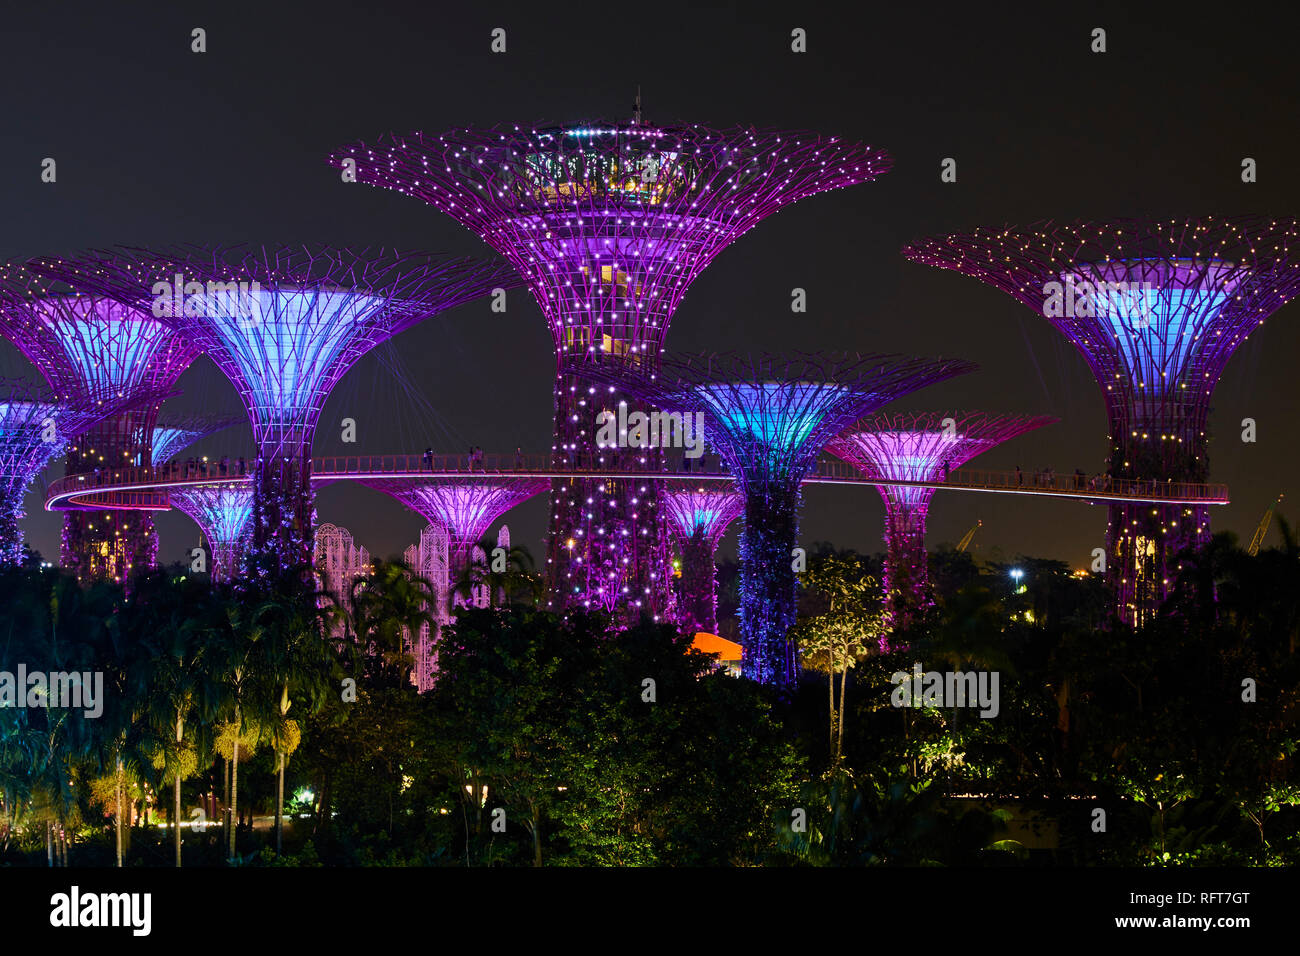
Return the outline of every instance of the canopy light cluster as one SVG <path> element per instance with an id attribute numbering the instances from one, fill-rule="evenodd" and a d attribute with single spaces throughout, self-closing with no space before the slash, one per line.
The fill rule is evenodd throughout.
<path id="1" fill-rule="evenodd" d="M 1104 393 L 1112 445 L 1109 473 L 1112 477 L 1200 482 L 1208 478 L 1207 421 L 1212 391 L 1233 352 L 1268 315 L 1300 293 L 1300 262 L 1290 261 L 1300 250 L 1300 220 L 1252 216 L 1057 224 L 977 229 L 973 233 L 920 240 L 904 248 L 904 255 L 916 261 L 968 274 L 1006 292 L 1052 322 L 1084 356 Z M 1208 508 L 1139 508 L 1111 507 L 1107 573 L 1116 592 L 1119 614 L 1135 625 L 1155 614 L 1177 572 L 1175 554 L 1204 542 L 1209 532 Z"/>
<path id="2" fill-rule="evenodd" d="M 744 510 L 744 497 L 733 488 L 704 487 L 685 480 L 666 481 L 661 501 L 672 527 L 679 557 L 677 614 L 679 622 L 688 633 L 717 633 L 717 611 L 716 550 L 728 527 Z"/>
<path id="3" fill-rule="evenodd" d="M 813 133 L 650 125 L 637 118 L 630 122 L 600 121 L 533 128 L 459 129 L 440 134 L 414 132 L 346 146 L 330 156 L 345 178 L 390 189 L 423 201 L 469 228 L 513 264 L 530 288 L 549 325 L 558 364 L 574 357 L 653 369 L 673 315 L 692 281 L 721 250 L 780 208 L 814 194 L 872 180 L 890 169 L 885 151 Z M 660 482 L 582 476 L 554 483 L 547 557 L 550 608 L 604 608 L 623 621 L 670 616 L 668 534 L 658 500 Z M 597 414 L 617 409 L 624 398 L 615 388 L 601 391 L 562 372 L 556 378 L 553 451 L 559 461 L 592 468 L 657 470 L 659 449 L 601 448 L 597 438 Z"/>
<path id="4" fill-rule="evenodd" d="M 857 422 L 828 443 L 827 450 L 854 465 L 865 477 L 896 481 L 931 483 L 946 481 L 951 471 L 978 455 L 1020 434 L 1057 421 L 1053 418 L 1018 415 L 992 415 L 980 412 L 956 412 L 948 413 L 883 413 Z M 929 503 L 936 489 L 931 487 L 880 484 L 876 487 L 885 503 L 885 542 L 884 593 L 892 627 L 903 628 L 911 623 L 914 611 L 931 603 L 928 591 L 927 557 L 924 541 Z"/>
<path id="5" fill-rule="evenodd" d="M 77 258 L 33 260 L 32 270 L 160 317 L 211 357 L 239 392 L 252 426 L 259 456 L 255 468 L 255 549 L 272 553 L 280 566 L 309 565 L 313 546 L 309 451 L 316 423 L 329 391 L 364 352 L 422 319 L 519 281 L 506 266 L 379 249 L 357 251 L 319 246 L 180 246 L 157 251 L 131 248 L 91 252 Z"/>
<path id="6" fill-rule="evenodd" d="M 433 524 L 446 529 L 450 535 L 449 560 L 453 573 L 463 572 L 473 550 L 495 521 L 511 509 L 545 491 L 549 483 L 545 478 L 487 476 L 472 478 L 367 478 L 363 483 L 397 499 Z"/>
<path id="7" fill-rule="evenodd" d="M 657 371 L 637 377 L 630 369 L 614 370 L 606 362 L 573 363 L 571 370 L 597 381 L 618 381 L 627 391 L 660 408 L 705 413 L 706 438 L 732 470 L 744 500 L 745 523 L 740 538 L 741 592 L 740 618 L 744 649 L 744 673 L 753 679 L 789 688 L 797 678 L 797 657 L 787 635 L 796 618 L 796 583 L 793 558 L 797 542 L 801 481 L 813 467 L 825 444 L 854 420 L 918 388 L 976 369 L 972 363 L 948 359 L 922 359 L 893 355 L 842 353 L 747 354 L 731 352 L 664 356 Z"/>

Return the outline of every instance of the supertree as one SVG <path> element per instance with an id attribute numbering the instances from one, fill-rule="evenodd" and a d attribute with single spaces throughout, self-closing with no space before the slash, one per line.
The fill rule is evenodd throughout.
<path id="1" fill-rule="evenodd" d="M 1025 432 L 1056 421 L 1052 418 L 1017 415 L 994 415 L 978 412 L 944 413 L 885 413 L 859 421 L 826 444 L 827 450 L 854 465 L 868 478 L 902 481 L 938 483 L 946 480 L 951 470 L 999 444 Z M 883 573 L 883 587 L 889 624 L 895 629 L 908 627 L 916 610 L 932 604 L 928 587 L 927 557 L 924 540 L 929 503 L 935 491 L 934 487 L 877 484 L 877 489 L 885 503 L 885 529 L 886 555 Z"/>
<path id="2" fill-rule="evenodd" d="M 369 478 L 360 482 L 398 500 L 432 523 L 446 529 L 449 535 L 449 566 L 453 581 L 464 572 L 471 558 L 473 549 L 495 521 L 508 511 L 545 490 L 549 480 L 542 478 L 484 475 L 464 478 Z"/>
<path id="3" fill-rule="evenodd" d="M 199 440 L 238 423 L 242 419 L 230 418 L 216 418 L 206 415 L 179 416 L 166 416 L 154 425 L 152 436 L 152 447 L 151 464 L 156 468 L 175 457 L 182 451 Z"/>
<path id="4" fill-rule="evenodd" d="M 116 469 L 150 465 L 153 427 L 161 401 L 198 352 L 166 324 L 147 312 L 105 297 L 73 294 L 64 284 L 37 274 L 17 262 L 0 268 L 0 330 L 37 367 L 60 399 L 79 401 L 98 394 L 128 399 L 156 396 L 93 426 L 67 449 L 66 468 L 69 474 L 96 473 L 112 477 Z M 126 580 L 134 569 L 152 568 L 156 563 L 157 537 L 150 511 L 137 509 L 71 510 L 65 514 L 60 563 L 82 579 Z"/>
<path id="5" fill-rule="evenodd" d="M 209 355 L 238 390 L 252 426 L 255 446 L 253 551 L 269 555 L 274 566 L 311 566 L 313 516 L 310 465 L 311 442 L 324 401 L 337 381 L 365 352 L 426 317 L 520 282 L 507 265 L 380 250 L 355 251 L 316 246 L 242 246 L 213 248 L 182 246 L 166 250 L 123 249 L 91 252 L 72 260 L 42 259 L 32 263 L 33 268 L 83 289 L 156 313 Z"/>
<path id="6" fill-rule="evenodd" d="M 655 367 L 671 318 L 693 280 L 721 250 L 783 206 L 821 192 L 873 180 L 890 169 L 885 151 L 813 133 L 650 125 L 637 112 L 631 121 L 604 121 L 535 128 L 458 129 L 438 135 L 415 132 L 342 147 L 330 159 L 349 178 L 418 198 L 465 225 L 511 262 L 525 278 L 550 327 L 556 359 L 553 448 L 557 461 L 582 466 L 579 474 L 553 482 L 547 562 L 551 608 L 609 606 L 611 568 L 618 575 L 613 592 L 622 619 L 664 615 L 668 600 L 668 526 L 658 502 L 659 481 L 599 476 L 590 471 L 660 470 L 658 449 L 601 448 L 595 439 L 599 418 L 623 400 L 617 388 L 600 392 L 563 371 L 573 357 Z"/>
<path id="7" fill-rule="evenodd" d="M 88 397 L 81 402 L 60 399 L 50 391 L 27 382 L 15 379 L 0 379 L 0 563 L 10 564 L 21 562 L 23 554 L 23 538 L 19 523 L 24 514 L 23 496 L 28 485 L 53 460 L 65 452 L 74 436 L 82 433 L 102 419 L 121 413 L 127 403 L 110 396 Z"/>
<path id="8" fill-rule="evenodd" d="M 210 565 L 208 572 L 213 580 L 230 580 L 238 575 L 242 558 L 252 538 L 254 490 L 250 483 L 245 481 L 174 488 L 169 490 L 169 502 L 196 523 L 208 544 Z"/>
<path id="9" fill-rule="evenodd" d="M 681 560 L 678 611 L 679 622 L 688 633 L 717 633 L 717 581 L 715 561 L 717 548 L 731 523 L 744 512 L 744 496 L 732 487 L 722 488 L 703 487 L 687 480 L 667 480 L 662 495 L 662 504 L 669 517 Z"/>
<path id="10" fill-rule="evenodd" d="M 1107 471 L 1112 477 L 1144 480 L 1202 482 L 1209 476 L 1207 418 L 1213 389 L 1232 354 L 1253 328 L 1300 291 L 1300 265 L 1287 259 L 1300 245 L 1300 221 L 1293 219 L 1207 217 L 1203 219 L 1060 224 L 1047 222 L 1021 228 L 1005 227 L 918 241 L 902 250 L 909 259 L 971 275 L 1007 293 L 1048 319 L 1082 353 L 1103 391 L 1109 423 L 1110 456 Z M 1130 504 L 1110 506 L 1107 576 L 1115 592 L 1118 617 L 1135 626 L 1152 617 L 1165 597 L 1182 550 L 1202 544 L 1209 538 L 1208 506 Z"/>
<path id="11" fill-rule="evenodd" d="M 796 584 L 795 569 L 801 482 L 814 466 L 825 444 L 853 421 L 903 395 L 946 378 L 974 370 L 974 364 L 958 360 L 908 358 L 894 355 L 793 353 L 789 355 L 712 353 L 663 356 L 657 373 L 641 378 L 623 377 L 624 388 L 661 408 L 703 414 L 708 442 L 728 465 L 744 498 L 744 523 L 740 537 L 740 620 L 746 677 L 788 688 L 797 680 L 796 654 L 787 634 L 795 622 Z M 572 365 L 573 372 L 601 381 L 613 377 L 607 364 Z"/>

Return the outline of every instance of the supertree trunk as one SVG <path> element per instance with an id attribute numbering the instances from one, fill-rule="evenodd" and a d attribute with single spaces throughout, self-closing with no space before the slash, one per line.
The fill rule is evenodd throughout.
<path id="1" fill-rule="evenodd" d="M 740 625 L 744 640 L 743 674 L 751 679 L 789 689 L 795 684 L 798 672 L 794 646 L 787 635 L 795 623 L 797 609 L 794 555 L 798 534 L 799 487 L 774 487 L 746 493 L 745 522 L 740 535 Z"/>
<path id="2" fill-rule="evenodd" d="M 644 615 L 658 621 L 668 615 L 667 584 L 670 576 L 669 533 L 659 502 L 663 481 L 651 477 L 662 466 L 662 451 L 657 448 L 602 448 L 595 445 L 596 416 L 600 408 L 589 395 L 590 382 L 576 375 L 557 376 L 554 446 L 557 465 L 585 469 L 633 470 L 646 472 L 645 478 L 613 478 L 579 475 L 553 481 L 548 546 L 549 606 L 555 610 L 584 607 L 613 614 L 619 624 L 632 624 Z M 614 407 L 622 395 L 601 395 L 601 400 Z"/>
<path id="3" fill-rule="evenodd" d="M 690 538 L 681 540 L 681 574 L 679 585 L 678 621 L 689 634 L 701 632 L 717 634 L 717 582 L 715 558 L 716 550 L 702 529 L 697 531 Z"/>
<path id="4" fill-rule="evenodd" d="M 310 459 L 304 456 L 277 461 L 258 461 L 254 479 L 254 525 L 251 552 L 254 557 L 272 556 L 277 567 L 311 566 L 314 547 L 313 528 L 314 500 L 310 478 Z"/>
<path id="5" fill-rule="evenodd" d="M 883 586 L 890 630 L 906 630 L 914 621 L 916 614 L 932 603 L 929 586 L 927 556 L 924 543 L 925 529 L 925 511 L 923 507 L 917 510 L 907 509 L 887 510 L 885 524 L 886 555 L 883 572 Z"/>
<path id="6" fill-rule="evenodd" d="M 0 486 L 0 564 L 9 565 L 16 565 L 21 562 L 23 555 L 23 534 L 19 524 L 22 513 L 22 504 L 23 488 L 20 483 L 6 480 Z"/>

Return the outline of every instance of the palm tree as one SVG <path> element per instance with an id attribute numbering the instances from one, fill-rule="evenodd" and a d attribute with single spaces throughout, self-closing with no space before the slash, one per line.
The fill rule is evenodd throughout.
<path id="1" fill-rule="evenodd" d="M 304 585 L 304 576 L 295 570 L 281 575 L 245 596 L 251 607 L 249 625 L 255 632 L 255 691 L 263 703 L 274 699 L 274 706 L 265 708 L 268 720 L 268 737 L 278 759 L 276 822 L 276 853 L 282 850 L 284 783 L 287 756 L 295 750 L 300 740 L 299 726 L 288 715 L 294 697 L 304 700 L 313 711 L 320 709 L 331 689 L 330 680 L 337 661 L 326 638 L 326 625 L 332 609 L 322 606 L 314 589 Z"/>
<path id="2" fill-rule="evenodd" d="M 214 591 L 206 581 L 161 571 L 136 579 L 128 619 L 131 644 L 137 651 L 138 666 L 133 669 L 131 686 L 140 690 L 140 718 L 149 735 L 149 755 L 154 766 L 162 772 L 162 783 L 170 782 L 173 789 L 172 819 L 175 867 L 181 867 L 181 781 L 198 770 L 199 754 L 211 745 L 207 728 L 220 712 L 222 691 L 217 665 L 223 644 L 221 632 L 228 591 Z"/>
<path id="3" fill-rule="evenodd" d="M 438 623 L 432 609 L 436 606 L 436 596 L 431 582 L 416 575 L 402 562 L 379 560 L 370 575 L 354 581 L 350 589 L 351 625 L 358 642 L 378 658 L 387 677 L 399 683 L 404 681 L 413 664 L 413 657 L 403 651 L 408 640 L 413 645 L 425 627 L 434 628 Z"/>
<path id="4" fill-rule="evenodd" d="M 534 571 L 535 561 L 528 549 L 521 545 L 512 545 L 505 553 L 503 562 L 487 558 L 498 547 L 492 539 L 485 536 L 471 552 L 474 556 L 483 555 L 482 559 L 469 561 L 451 590 L 448 610 L 454 610 L 457 597 L 467 602 L 472 599 L 475 590 L 486 586 L 489 607 L 512 603 L 511 599 L 521 594 L 535 603 L 543 592 L 543 581 Z"/>

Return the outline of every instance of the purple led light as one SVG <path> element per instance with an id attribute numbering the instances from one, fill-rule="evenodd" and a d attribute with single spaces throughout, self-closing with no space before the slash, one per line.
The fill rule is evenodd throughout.
<path id="1" fill-rule="evenodd" d="M 866 477 L 907 481 L 934 482 L 946 480 L 948 473 L 976 456 L 1017 435 L 1056 421 L 1052 418 L 1002 415 L 998 416 L 975 412 L 907 413 L 883 414 L 859 421 L 826 444 L 827 450 L 857 467 Z M 892 485 L 876 486 L 885 504 L 885 530 L 886 552 L 883 586 L 892 627 L 906 627 L 914 611 L 929 604 L 927 559 L 924 540 L 928 507 L 935 489 Z"/>
<path id="2" fill-rule="evenodd" d="M 656 373 L 640 376 L 596 362 L 574 362 L 568 369 L 593 381 L 619 383 L 625 390 L 660 408 L 705 413 L 706 439 L 730 467 L 744 501 L 745 522 L 740 537 L 741 591 L 740 612 L 745 676 L 788 688 L 797 680 L 797 659 L 788 634 L 796 619 L 796 581 L 792 562 L 797 544 L 800 484 L 815 464 L 824 445 L 851 422 L 901 396 L 929 384 L 976 369 L 970 362 L 918 359 L 890 355 L 797 353 L 786 355 L 724 353 L 665 355 Z"/>
<path id="3" fill-rule="evenodd" d="M 454 574 L 462 571 L 468 562 L 470 553 L 495 521 L 513 508 L 547 489 L 549 481 L 539 478 L 494 477 L 454 478 L 367 479 L 362 483 L 396 498 L 431 522 L 448 530 L 450 537 L 450 561 Z"/>
<path id="4" fill-rule="evenodd" d="M 577 356 L 653 368 L 676 308 L 692 282 L 722 249 L 783 206 L 818 193 L 872 180 L 889 170 L 891 160 L 882 150 L 813 133 L 655 126 L 637 122 L 598 121 L 564 128 L 456 130 L 440 135 L 416 132 L 343 147 L 330 156 L 333 166 L 354 168 L 357 180 L 422 200 L 472 230 L 516 267 L 548 321 L 558 365 Z M 601 607 L 630 622 L 645 612 L 661 619 L 670 615 L 671 591 L 663 587 L 667 564 L 667 529 L 658 504 L 659 484 L 579 476 L 553 483 L 547 564 L 551 607 Z M 555 380 L 553 451 L 558 462 L 595 468 L 644 466 L 654 472 L 662 459 L 659 450 L 599 449 L 595 443 L 596 412 L 616 407 L 622 396 L 615 391 L 593 396 L 582 382 L 560 371 Z"/>
<path id="5" fill-rule="evenodd" d="M 321 247 L 255 247 L 210 248 L 185 246 L 157 252 L 135 248 L 88 254 L 72 261 L 42 259 L 30 264 L 34 271 L 160 316 L 210 356 L 237 389 L 252 425 L 258 454 L 253 468 L 255 496 L 253 549 L 273 555 L 280 566 L 309 565 L 314 545 L 309 453 L 315 426 L 326 397 L 342 375 L 369 349 L 428 316 L 520 282 L 507 266 L 381 250 L 358 252 Z"/>
<path id="6" fill-rule="evenodd" d="M 198 353 L 170 327 L 142 310 L 103 297 L 71 294 L 60 282 L 51 283 L 19 263 L 11 263 L 0 269 L 0 332 L 10 339 L 39 370 L 59 396 L 81 401 L 92 394 L 125 397 L 166 394 Z M 72 510 L 65 515 L 61 563 L 84 580 L 100 578 L 123 580 L 135 568 L 154 566 L 156 555 L 156 537 L 151 516 L 144 512 L 104 511 L 92 514 Z M 153 423 L 158 413 L 158 402 L 144 402 L 118 416 L 104 420 L 80 436 L 68 452 L 67 471 L 73 473 L 111 472 L 116 468 L 150 464 Z"/>

